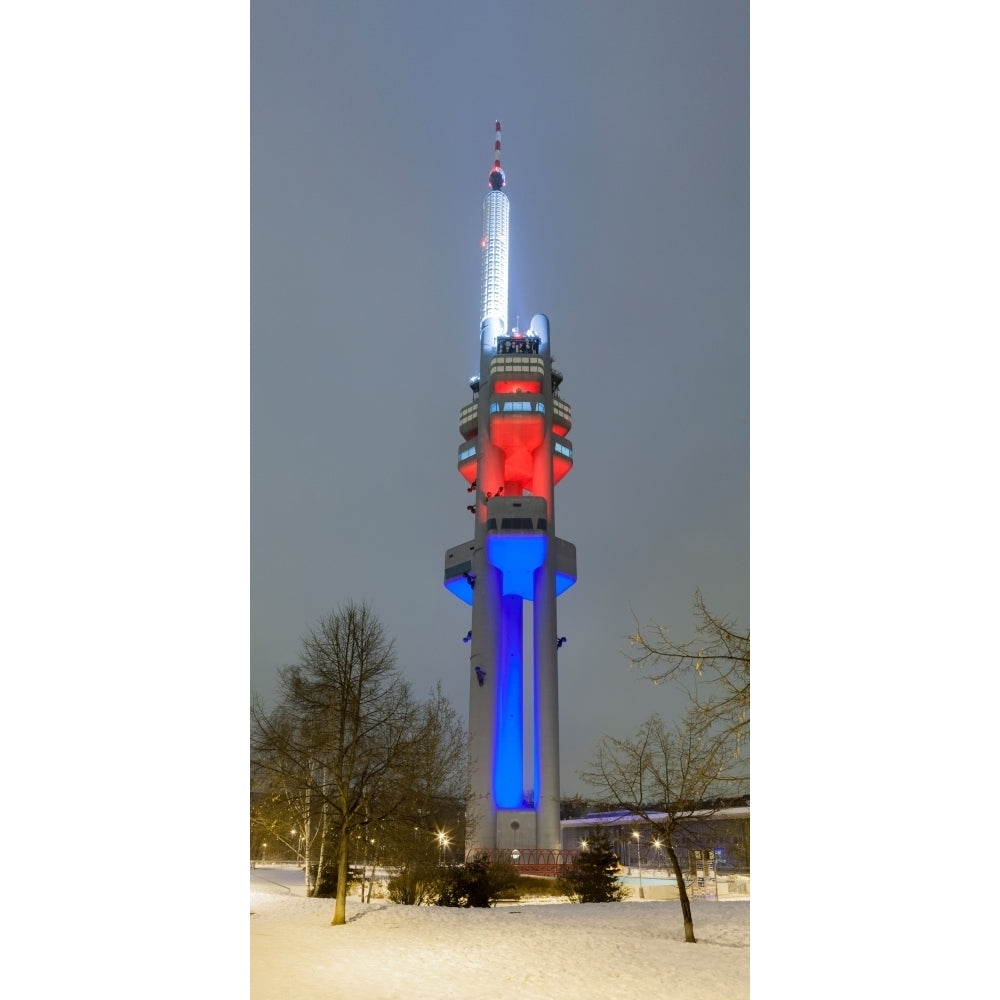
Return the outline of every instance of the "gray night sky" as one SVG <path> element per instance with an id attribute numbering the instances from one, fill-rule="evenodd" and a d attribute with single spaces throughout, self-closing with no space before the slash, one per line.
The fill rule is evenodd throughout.
<path id="1" fill-rule="evenodd" d="M 246 646 L 250 634 L 252 687 L 272 699 L 276 666 L 295 660 L 305 628 L 346 600 L 369 600 L 398 641 L 400 665 L 421 695 L 438 680 L 464 717 L 470 612 L 442 587 L 444 551 L 471 534 L 456 422 L 477 362 L 480 215 L 496 117 L 501 119 L 511 213 L 511 319 L 546 312 L 572 418 L 575 468 L 557 488 L 556 531 L 577 546 L 579 582 L 559 599 L 562 791 L 590 791 L 576 779 L 601 733 L 630 734 L 652 712 L 677 713 L 679 698 L 630 674 L 620 653 L 634 611 L 689 636 L 692 591 L 748 626 L 752 508 L 757 658 L 755 784 L 758 877 L 780 880 L 788 857 L 784 802 L 793 794 L 807 860 L 835 856 L 829 802 L 871 814 L 927 796 L 927 772 L 963 802 L 989 786 L 994 707 L 990 652 L 973 639 L 996 619 L 1000 491 L 996 474 L 998 191 L 996 15 L 989 6 L 753 4 L 753 142 L 750 137 L 750 15 L 747 3 L 414 3 L 267 1 L 245 5 L 6 4 L 0 32 L 6 86 L 3 328 L 5 685 L 9 757 L 30 750 L 32 767 L 10 768 L 11 800 L 47 818 L 53 797 L 38 775 L 58 775 L 62 812 L 94 815 L 93 776 L 129 780 L 129 829 L 110 855 L 105 810 L 75 829 L 81 852 L 133 871 L 194 843 L 212 875 L 205 906 L 158 906 L 162 940 L 183 926 L 182 950 L 218 966 L 218 913 L 239 903 L 246 845 Z M 779 913 L 764 916 L 783 953 L 811 954 L 851 917 L 834 907 L 806 939 Z M 33 824 L 31 849 L 40 857 L 65 848 L 62 825 Z M 926 845 L 892 844 L 897 869 L 926 867 Z M 897 751 L 932 743 L 945 751 L 906 769 Z M 165 802 L 199 819 L 193 834 L 165 821 Z M 26 970 L 53 965 L 44 950 L 22 949 Z M 748 476 L 752 329 L 754 465 Z M 35 868 L 27 865 L 20 897 L 38 895 Z M 128 949 L 141 956 L 150 936 L 143 921 Z M 95 928 L 123 921 L 99 905 Z"/>
<path id="2" fill-rule="evenodd" d="M 270 701 L 278 666 L 294 661 L 304 629 L 346 600 L 368 600 L 396 638 L 400 666 L 421 696 L 437 681 L 465 718 L 471 610 L 442 587 L 444 550 L 472 536 L 464 482 L 456 470 L 459 408 L 471 399 L 467 380 L 477 369 L 481 205 L 492 155 L 493 119 L 501 119 L 511 227 L 509 316 L 526 324 L 534 312 L 547 313 L 563 396 L 573 408 L 574 468 L 556 490 L 556 531 L 577 546 L 579 581 L 559 601 L 561 762 L 563 794 L 589 791 L 576 778 L 602 732 L 626 735 L 654 710 L 669 717 L 683 705 L 677 695 L 631 674 L 620 651 L 635 614 L 670 625 L 680 638 L 691 635 L 691 596 L 699 586 L 711 607 L 749 626 L 749 12 L 746 4 L 707 2 L 435 3 L 254 3 L 251 7 L 251 571 L 252 687 Z"/>

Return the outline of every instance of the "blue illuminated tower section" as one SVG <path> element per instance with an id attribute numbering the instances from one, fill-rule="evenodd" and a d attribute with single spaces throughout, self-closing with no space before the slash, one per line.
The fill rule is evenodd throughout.
<path id="1" fill-rule="evenodd" d="M 470 684 L 469 728 L 470 798 L 467 807 L 469 850 L 518 849 L 528 858 L 533 850 L 552 851 L 560 848 L 557 652 L 563 641 L 557 635 L 556 598 L 576 581 L 576 547 L 555 535 L 554 487 L 572 467 L 571 410 L 558 391 L 563 377 L 552 368 L 548 318 L 535 314 L 526 330 L 507 327 L 507 298 L 509 205 L 500 158 L 500 122 L 496 123 L 494 159 L 483 204 L 481 317 L 479 374 L 470 381 L 473 401 L 460 410 L 458 469 L 468 484 L 468 509 L 475 521 L 474 539 L 449 549 L 445 558 L 444 586 L 472 607 L 469 674 Z M 526 684 L 530 684 L 532 713 L 525 733 Z"/>

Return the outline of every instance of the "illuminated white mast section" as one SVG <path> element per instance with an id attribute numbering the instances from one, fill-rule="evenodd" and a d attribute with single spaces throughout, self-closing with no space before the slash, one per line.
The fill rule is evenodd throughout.
<path id="1" fill-rule="evenodd" d="M 493 336 L 504 335 L 507 330 L 509 201 L 502 189 L 505 184 L 505 177 L 501 165 L 501 122 L 495 121 L 495 161 L 489 177 L 490 190 L 483 201 L 482 274 L 481 332 L 485 334 L 488 329 Z"/>

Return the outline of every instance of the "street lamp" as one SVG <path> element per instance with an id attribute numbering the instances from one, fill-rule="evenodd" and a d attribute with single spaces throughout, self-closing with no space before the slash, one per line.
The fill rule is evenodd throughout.
<path id="1" fill-rule="evenodd" d="M 634 831 L 633 836 L 636 841 L 636 848 L 637 864 L 639 872 L 639 898 L 644 900 L 644 890 L 642 882 L 641 854 L 640 845 L 640 835 L 639 831 Z"/>
<path id="2" fill-rule="evenodd" d="M 437 837 L 440 849 L 440 859 L 442 864 L 444 863 L 445 859 L 446 848 L 450 845 L 450 839 L 445 832 L 438 832 Z"/>
<path id="3" fill-rule="evenodd" d="M 662 843 L 659 839 L 654 839 L 652 842 L 653 846 L 656 848 L 658 857 L 658 868 L 661 869 L 660 873 L 662 877 L 662 868 L 663 868 L 662 861 L 660 854 Z"/>

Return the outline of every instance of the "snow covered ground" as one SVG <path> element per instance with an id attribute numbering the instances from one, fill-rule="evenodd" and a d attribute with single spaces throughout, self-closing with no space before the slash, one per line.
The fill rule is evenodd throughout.
<path id="1" fill-rule="evenodd" d="M 306 898 L 301 873 L 292 867 L 251 869 L 250 1000 L 483 1000 L 509 996 L 522 1000 L 610 1000 L 645 997 L 675 1000 L 739 1000 L 750 995 L 749 901 L 692 902 L 697 945 L 684 944 L 679 902 L 638 901 L 609 904 L 532 903 L 476 909 L 398 906 L 376 898 L 368 905 L 349 895 L 346 926 L 332 928 L 333 900 Z"/>

